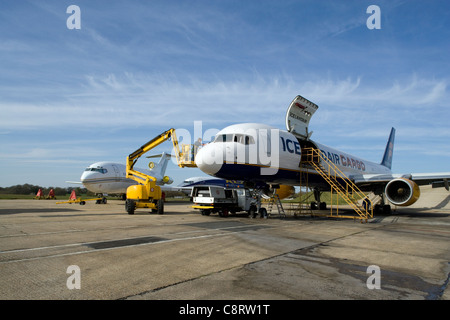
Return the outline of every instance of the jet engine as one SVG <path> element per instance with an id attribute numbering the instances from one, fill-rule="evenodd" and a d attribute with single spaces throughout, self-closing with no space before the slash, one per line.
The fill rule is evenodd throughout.
<path id="1" fill-rule="evenodd" d="M 284 199 L 294 194 L 296 189 L 292 186 L 286 185 L 278 185 L 280 186 L 273 187 L 269 187 L 265 189 L 264 188 L 264 192 L 262 196 L 263 198 L 268 199 L 274 195 L 274 193 L 278 195 L 280 199 Z"/>
<path id="2" fill-rule="evenodd" d="M 398 178 L 392 180 L 386 185 L 385 189 L 385 193 L 388 200 L 393 204 L 399 206 L 408 206 L 413 204 L 419 199 L 420 195 L 420 191 L 419 187 L 415 182 L 405 178 Z"/>
<path id="3" fill-rule="evenodd" d="M 173 182 L 173 181 L 170 177 L 166 176 L 164 176 L 163 179 L 162 179 L 165 184 L 172 184 Z"/>
<path id="4" fill-rule="evenodd" d="M 285 185 L 280 185 L 280 188 L 276 189 L 276 194 L 278 194 L 281 200 L 289 197 L 293 195 L 295 193 L 295 189 L 293 186 Z"/>

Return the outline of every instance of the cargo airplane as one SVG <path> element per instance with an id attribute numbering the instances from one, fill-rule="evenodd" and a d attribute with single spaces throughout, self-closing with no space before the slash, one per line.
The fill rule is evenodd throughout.
<path id="1" fill-rule="evenodd" d="M 262 190 L 277 188 L 281 185 L 298 186 L 302 175 L 308 174 L 308 184 L 314 191 L 316 203 L 311 204 L 315 207 L 326 208 L 326 203 L 320 202 L 320 192 L 331 190 L 330 186 L 326 181 L 314 168 L 300 165 L 303 160 L 302 154 L 306 147 L 318 150 L 332 163 L 339 169 L 364 192 L 372 192 L 381 198 L 380 203 L 375 206 L 375 212 L 381 210 L 387 213 L 391 211 L 390 203 L 396 206 L 409 206 L 416 202 L 420 195 L 419 185 L 431 184 L 435 187 L 444 187 L 449 191 L 450 172 L 436 173 L 417 173 L 395 174 L 391 172 L 395 134 L 395 129 L 392 127 L 381 163 L 371 162 L 319 143 L 310 139 L 312 133 L 308 129 L 309 121 L 319 106 L 298 95 L 289 106 L 286 116 L 286 130 L 281 130 L 264 124 L 254 123 L 247 123 L 231 125 L 218 132 L 213 141 L 199 150 L 196 156 L 195 161 L 199 169 L 209 175 L 228 180 L 242 180 L 246 183 Z"/>

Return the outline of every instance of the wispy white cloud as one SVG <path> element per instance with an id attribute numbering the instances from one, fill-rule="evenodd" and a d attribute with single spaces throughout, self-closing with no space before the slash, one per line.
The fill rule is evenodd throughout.
<path id="1" fill-rule="evenodd" d="M 287 107 L 297 93 L 319 104 L 318 118 L 327 120 L 336 119 L 353 119 L 356 111 L 363 118 L 377 122 L 387 115 L 395 117 L 402 116 L 408 118 L 419 114 L 420 110 L 427 112 L 441 108 L 446 105 L 449 97 L 446 80 L 429 80 L 417 77 L 394 81 L 391 85 L 365 86 L 363 78 L 335 80 L 326 79 L 315 81 L 297 82 L 291 79 L 274 77 L 267 80 L 259 76 L 235 81 L 214 80 L 210 81 L 195 79 L 183 81 L 156 75 L 126 73 L 121 75 L 109 74 L 102 76 L 88 75 L 79 90 L 75 93 L 55 97 L 55 102 L 18 103 L 0 102 L 3 113 L 0 124 L 5 129 L 24 129 L 48 127 L 76 127 L 81 124 L 86 127 L 111 127 L 144 126 L 150 123 L 171 123 L 179 127 L 199 119 L 219 124 L 237 121 L 237 116 L 243 120 L 253 121 L 262 117 L 269 119 L 275 119 L 282 125 Z"/>

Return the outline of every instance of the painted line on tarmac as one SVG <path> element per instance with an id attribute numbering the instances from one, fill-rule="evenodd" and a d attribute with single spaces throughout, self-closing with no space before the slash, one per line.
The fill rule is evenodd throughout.
<path id="1" fill-rule="evenodd" d="M 94 249 L 82 251 L 60 254 L 46 256 L 30 258 L 26 258 L 22 259 L 0 262 L 0 264 L 28 261 L 37 260 L 48 258 L 61 257 L 75 255 L 105 251 L 132 247 L 136 247 L 140 246 L 158 244 L 167 243 L 179 241 L 193 240 L 205 238 L 225 236 L 235 234 L 233 233 L 227 232 L 225 233 L 215 234 L 198 236 L 182 238 L 173 239 L 169 239 L 157 242 L 143 243 L 136 244 L 127 246 L 112 247 L 100 249 Z M 81 244 L 84 246 L 85 244 Z"/>
<path id="2" fill-rule="evenodd" d="M 0 262 L 0 264 L 37 260 L 47 258 L 75 255 L 117 249 L 128 247 L 133 247 L 156 244 L 168 243 L 178 241 L 182 241 L 224 236 L 249 231 L 249 229 L 242 230 L 243 226 L 237 226 L 227 227 L 216 229 L 212 229 L 213 231 L 218 230 L 225 230 L 229 232 L 218 233 L 196 236 L 171 239 L 164 239 L 159 241 L 149 242 L 144 242 L 126 245 L 108 246 L 103 248 L 99 247 L 95 248 L 97 244 L 104 244 L 108 242 L 131 241 L 142 238 L 144 237 L 137 237 L 124 239 L 103 241 L 84 243 L 79 243 L 33 248 L 4 251 L 0 251 L 0 254 L 8 254 L 20 252 L 33 251 L 80 246 L 89 248 L 92 250 L 86 250 L 60 254 L 20 259 L 5 261 Z M 195 230 L 189 231 L 171 234 L 172 235 L 201 232 L 201 230 Z M 231 229 L 242 229 L 239 231 L 235 231 Z"/>

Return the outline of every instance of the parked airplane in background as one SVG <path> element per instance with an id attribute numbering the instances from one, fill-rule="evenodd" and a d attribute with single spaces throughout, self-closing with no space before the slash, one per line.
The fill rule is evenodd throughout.
<path id="1" fill-rule="evenodd" d="M 314 191 L 315 197 L 321 208 L 327 207 L 325 203 L 320 203 L 320 193 L 331 189 L 329 184 L 314 168 L 300 168 L 303 151 L 307 148 L 317 149 L 364 192 L 371 192 L 381 196 L 381 202 L 377 209 L 382 208 L 384 212 L 390 212 L 390 206 L 386 200 L 397 206 L 408 206 L 416 202 L 420 195 L 419 185 L 433 184 L 433 187 L 444 187 L 449 191 L 450 172 L 438 173 L 417 173 L 395 174 L 391 172 L 395 132 L 392 128 L 381 163 L 374 163 L 324 145 L 309 139 L 312 133 L 307 130 L 311 117 L 319 106 L 298 95 L 292 102 L 288 109 L 286 116 L 286 126 L 288 131 L 280 130 L 271 126 L 255 123 L 248 123 L 231 125 L 218 132 L 214 140 L 198 151 L 195 161 L 199 169 L 205 173 L 216 177 L 231 180 L 241 180 L 256 187 L 268 188 L 283 185 L 299 186 L 302 174 L 305 182 L 305 172 L 308 172 L 308 184 Z"/>
<path id="2" fill-rule="evenodd" d="M 118 194 L 124 196 L 128 187 L 137 183 L 134 180 L 126 178 L 126 166 L 123 164 L 111 162 L 98 162 L 92 164 L 85 169 L 80 178 L 81 182 L 68 182 L 71 183 L 83 184 L 84 187 L 95 194 Z M 165 175 L 166 168 L 171 155 L 163 152 L 161 155 L 153 156 L 151 157 L 156 157 L 160 156 L 160 161 L 156 164 L 152 162 L 149 163 L 150 170 L 138 169 L 143 172 L 147 172 L 157 179 L 157 184 L 161 186 L 167 184 L 173 183 L 172 179 Z"/>

